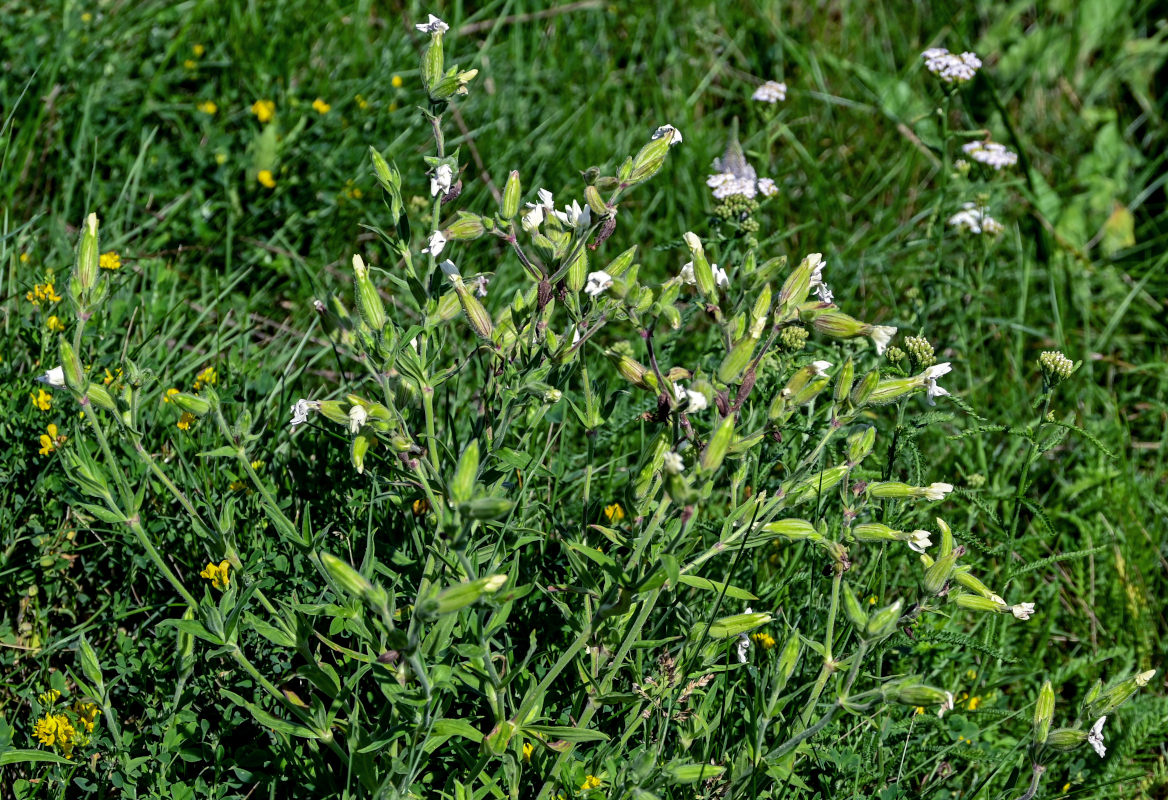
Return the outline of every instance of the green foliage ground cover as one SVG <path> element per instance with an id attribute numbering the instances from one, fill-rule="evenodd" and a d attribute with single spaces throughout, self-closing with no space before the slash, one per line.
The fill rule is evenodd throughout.
<path id="1" fill-rule="evenodd" d="M 685 3 L 381 7 L 373 3 L 0 4 L 0 260 L 5 266 L 0 535 L 0 795 L 19 797 L 555 797 L 1019 797 L 1037 776 L 1037 797 L 1160 797 L 1166 788 L 1164 658 L 1166 420 L 1164 30 L 1149 4 L 855 4 L 734 9 Z M 547 302 L 504 237 L 451 242 L 438 260 L 419 253 L 431 229 L 505 213 L 509 171 L 520 172 L 522 214 L 540 187 L 583 204 L 586 183 L 616 174 L 668 122 L 684 134 L 653 176 L 622 193 L 611 236 L 573 265 L 584 232 L 562 229 L 545 255 L 510 216 L 527 252 L 569 269 Z M 822 252 L 837 307 L 861 321 L 899 328 L 885 354 L 782 293 L 807 254 Z M 1086 731 L 1102 706 L 1089 693 L 1155 668 L 1156 676 L 1107 720 L 1105 759 L 1084 744 L 1059 754 L 1033 719 L 1050 682 L 1056 727 Z M 713 198 L 705 180 L 736 129 L 746 159 L 778 188 L 743 219 Z M 950 555 L 1010 603 L 1035 603 L 1030 620 L 981 609 L 953 570 L 941 577 L 900 541 L 863 541 L 865 525 L 931 533 L 930 561 Z M 479 71 L 448 107 L 426 99 L 421 23 L 431 11 L 446 20 L 445 63 Z M 930 360 L 926 338 L 950 395 L 928 406 L 919 386 L 881 406 L 857 393 L 873 370 L 894 383 L 927 370 Z M 426 173 L 436 145 L 422 110 L 441 113 L 446 152 L 461 168 L 462 194 L 436 207 Z M 948 92 L 919 56 L 932 45 L 977 52 L 985 63 L 974 81 Z M 100 253 L 116 253 L 92 284 L 71 284 L 88 214 L 100 218 Z M 960 170 L 961 143 L 992 137 L 1020 154 L 1015 168 Z M 489 335 L 475 334 L 476 306 L 435 265 L 450 257 L 467 282 L 488 275 Z M 999 236 L 962 235 L 946 222 L 967 202 L 978 202 L 1004 226 Z M 391 325 L 372 326 L 350 263 L 355 252 L 368 264 Z M 833 365 L 813 402 L 795 407 L 771 402 L 796 380 L 816 385 L 812 360 Z M 85 369 L 73 386 L 45 387 L 34 377 L 59 364 L 64 340 Z M 370 146 L 400 169 L 402 220 L 370 163 Z M 872 494 L 887 481 L 956 487 L 940 500 Z M 35 732 L 56 713 L 81 730 L 69 752 Z M 711 286 L 686 231 L 728 272 L 730 286 Z M 299 398 L 335 402 L 289 432 L 288 408 Z M 1077 365 L 1059 386 L 1038 358 L 1057 349 Z M 774 105 L 750 99 L 763 80 L 784 80 L 787 97 Z M 580 291 L 588 273 L 608 268 L 617 280 L 596 298 Z M 938 718 L 931 686 L 954 693 L 954 710 Z M 666 382 L 702 395 L 676 403 Z M 696 288 L 674 277 L 694 261 Z M 896 625 L 872 628 L 884 608 Z"/>

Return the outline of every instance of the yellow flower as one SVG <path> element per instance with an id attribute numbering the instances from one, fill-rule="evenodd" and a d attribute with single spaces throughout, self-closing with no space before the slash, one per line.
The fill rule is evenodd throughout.
<path id="1" fill-rule="evenodd" d="M 276 182 L 271 171 L 266 169 L 258 171 L 257 178 L 258 182 L 266 188 L 271 189 L 276 186 Z"/>
<path id="2" fill-rule="evenodd" d="M 331 105 L 327 103 L 321 98 L 317 97 L 312 104 L 312 108 L 322 115 L 328 113 L 331 109 Z"/>
<path id="3" fill-rule="evenodd" d="M 183 63 L 184 68 L 190 71 L 196 70 L 197 66 L 197 62 L 192 59 L 186 59 Z"/>
<path id="4" fill-rule="evenodd" d="M 869 605 L 875 605 L 877 602 L 877 598 L 875 595 L 871 595 L 868 601 Z"/>
<path id="5" fill-rule="evenodd" d="M 204 385 L 215 385 L 217 382 L 217 371 L 211 366 L 207 367 L 196 376 L 194 383 L 194 389 L 197 393 Z"/>
<path id="6" fill-rule="evenodd" d="M 772 636 L 764 632 L 760 632 L 751 635 L 751 639 L 762 648 L 766 650 L 773 648 L 776 642 Z"/>
<path id="7" fill-rule="evenodd" d="M 73 704 L 73 711 L 78 715 L 79 721 L 85 728 L 87 733 L 92 733 L 97 716 L 101 714 L 101 710 L 95 704 L 78 701 Z"/>
<path id="8" fill-rule="evenodd" d="M 81 19 L 83 23 L 88 23 L 92 22 L 93 18 L 93 14 L 89 12 L 85 12 L 81 14 Z"/>
<path id="9" fill-rule="evenodd" d="M 103 384 L 108 385 L 121 377 L 122 373 L 122 368 L 116 368 L 116 374 L 111 372 L 107 367 L 104 372 Z"/>
<path id="10" fill-rule="evenodd" d="M 197 110 L 208 115 L 214 115 L 217 111 L 217 104 L 210 100 L 205 101 L 201 102 L 197 105 Z"/>
<path id="11" fill-rule="evenodd" d="M 581 790 L 585 791 L 600 787 L 602 783 L 600 779 L 593 775 L 588 775 L 581 787 Z"/>
<path id="12" fill-rule="evenodd" d="M 250 464 L 253 470 L 260 470 L 264 466 L 264 462 L 261 460 L 253 460 Z"/>
<path id="13" fill-rule="evenodd" d="M 52 399 L 52 395 L 42 389 L 38 389 L 37 394 L 33 395 L 29 393 L 35 407 L 42 411 L 47 411 L 51 409 Z"/>
<path id="14" fill-rule="evenodd" d="M 363 110 L 367 109 L 369 104 L 362 94 L 357 94 L 354 99 L 359 109 Z"/>
<path id="15" fill-rule="evenodd" d="M 99 264 L 100 268 L 110 270 L 116 270 L 120 268 L 121 264 L 120 255 L 114 251 L 109 251 L 100 255 Z"/>
<path id="16" fill-rule="evenodd" d="M 226 162 L 227 158 L 227 154 L 222 152 L 215 153 L 215 159 L 217 164 L 222 165 Z"/>
<path id="17" fill-rule="evenodd" d="M 26 299 L 35 305 L 39 307 L 42 302 L 49 302 L 53 303 L 60 302 L 62 298 L 56 294 L 53 283 L 49 282 L 44 284 L 36 284 L 32 290 L 26 293 Z"/>
<path id="18" fill-rule="evenodd" d="M 183 412 L 179 420 L 176 424 L 178 428 L 185 431 L 189 430 L 190 426 L 196 419 L 194 415 L 188 412 Z"/>
<path id="19" fill-rule="evenodd" d="M 391 79 L 391 84 L 393 88 L 401 88 L 403 84 L 403 80 L 400 75 L 394 74 Z"/>
<path id="20" fill-rule="evenodd" d="M 523 760 L 529 762 L 533 753 L 534 749 L 532 743 L 528 742 L 524 742 L 522 746 Z"/>
<path id="21" fill-rule="evenodd" d="M 229 485 L 229 491 L 234 492 L 242 491 L 246 488 L 246 484 L 240 480 L 233 480 Z"/>
<path id="22" fill-rule="evenodd" d="M 172 396 L 181 392 L 176 388 L 169 388 L 165 393 L 163 397 L 163 401 L 169 403 Z"/>
<path id="23" fill-rule="evenodd" d="M 275 102 L 268 100 L 258 100 L 252 104 L 250 111 L 257 117 L 259 123 L 268 123 L 275 115 Z"/>
<path id="24" fill-rule="evenodd" d="M 917 706 L 914 711 L 914 715 L 920 715 L 924 714 L 925 710 L 924 706 Z"/>
<path id="25" fill-rule="evenodd" d="M 57 426 L 51 423 L 46 427 L 47 433 L 39 436 L 41 455 L 49 455 L 68 439 L 64 436 L 59 434 Z"/>
<path id="26" fill-rule="evenodd" d="M 388 106 L 388 111 L 392 112 L 397 110 L 398 106 L 396 101 L 391 101 Z"/>
<path id="27" fill-rule="evenodd" d="M 981 702 L 981 698 L 977 696 L 969 698 L 968 705 L 968 710 L 973 711 L 977 709 Z"/>
<path id="28" fill-rule="evenodd" d="M 625 518 L 625 513 L 622 507 L 619 503 L 614 503 L 604 508 L 604 514 L 610 523 L 617 523 Z"/>
<path id="29" fill-rule="evenodd" d="M 42 706 L 48 706 L 53 705 L 60 696 L 60 691 L 53 689 L 51 689 L 43 693 L 37 697 Z"/>
<path id="30" fill-rule="evenodd" d="M 419 498 L 412 502 L 412 512 L 415 517 L 423 517 L 429 512 L 431 507 L 429 501 L 424 498 Z"/>
<path id="31" fill-rule="evenodd" d="M 21 253 L 19 258 L 21 263 L 26 263 L 30 260 L 30 256 L 26 251 L 25 253 Z"/>
<path id="32" fill-rule="evenodd" d="M 208 563 L 207 567 L 200 573 L 200 577 L 206 578 L 211 581 L 214 588 L 225 590 L 229 585 L 229 575 L 230 565 L 227 560 L 223 560 L 218 566 L 213 563 Z"/>
<path id="33" fill-rule="evenodd" d="M 60 332 L 65 330 L 65 326 L 56 315 L 51 315 L 46 321 L 46 326 L 50 332 Z"/>
<path id="34" fill-rule="evenodd" d="M 197 57 L 202 57 L 205 52 L 205 47 L 201 44 L 194 44 L 192 47 L 192 53 Z"/>
<path id="35" fill-rule="evenodd" d="M 54 746 L 60 748 L 68 758 L 72 750 L 76 730 L 65 715 L 61 714 L 45 715 L 35 723 L 33 734 L 40 744 L 50 747 Z"/>
<path id="36" fill-rule="evenodd" d="M 966 673 L 966 678 L 971 681 L 975 680 L 977 677 L 977 672 L 973 669 L 969 669 Z"/>

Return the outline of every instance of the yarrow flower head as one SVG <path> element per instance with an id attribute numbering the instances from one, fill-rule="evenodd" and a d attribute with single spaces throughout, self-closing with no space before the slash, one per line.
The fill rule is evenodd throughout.
<path id="1" fill-rule="evenodd" d="M 443 33 L 449 30 L 449 26 L 439 18 L 430 13 L 426 23 L 415 24 L 415 28 L 420 32 L 427 33 Z"/>
<path id="2" fill-rule="evenodd" d="M 585 293 L 592 297 L 596 297 L 612 286 L 613 282 L 611 275 L 604 271 L 597 271 L 589 274 L 584 289 Z"/>
<path id="3" fill-rule="evenodd" d="M 999 143 L 988 141 L 974 141 L 963 145 L 962 150 L 974 160 L 987 165 L 996 170 L 1016 165 L 1018 160 L 1018 155 Z"/>
<path id="4" fill-rule="evenodd" d="M 1038 363 L 1047 387 L 1053 387 L 1066 380 L 1074 372 L 1074 363 L 1060 351 L 1043 351 L 1038 359 Z"/>
<path id="5" fill-rule="evenodd" d="M 1104 716 L 1095 721 L 1088 734 L 1087 740 L 1091 745 L 1095 751 L 1101 758 L 1105 756 L 1106 752 L 1106 748 L 1104 744 L 1102 730 L 1107 718 L 1108 717 Z"/>
<path id="6" fill-rule="evenodd" d="M 966 82 L 972 79 L 983 64 L 977 55 L 971 52 L 964 52 L 959 55 L 951 53 L 946 48 L 930 48 L 922 53 L 926 69 L 937 76 L 944 82 L 949 84 Z"/>
<path id="7" fill-rule="evenodd" d="M 962 210 L 953 215 L 948 219 L 947 224 L 961 232 L 996 236 L 1002 232 L 1003 228 L 1002 224 L 994 218 L 983 208 L 972 202 L 967 202 L 962 205 Z"/>
<path id="8" fill-rule="evenodd" d="M 786 97 L 787 87 L 785 83 L 771 80 L 764 83 L 756 89 L 752 95 L 752 100 L 774 104 L 777 102 L 784 101 Z"/>
<path id="9" fill-rule="evenodd" d="M 772 196 L 778 192 L 773 180 L 767 178 L 759 179 L 756 170 L 746 161 L 744 152 L 737 138 L 737 128 L 736 123 L 732 128 L 727 147 L 722 157 L 714 160 L 713 165 L 714 173 L 707 178 L 707 186 L 711 188 L 715 199 L 722 200 L 736 196 L 752 199 L 761 193 L 765 196 Z"/>

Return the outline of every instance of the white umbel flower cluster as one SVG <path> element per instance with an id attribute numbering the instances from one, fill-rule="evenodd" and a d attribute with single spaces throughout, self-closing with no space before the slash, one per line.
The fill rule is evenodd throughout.
<path id="1" fill-rule="evenodd" d="M 977 55 L 971 52 L 964 52 L 959 55 L 951 53 L 946 48 L 930 48 L 922 53 L 926 69 L 937 76 L 946 83 L 963 83 L 971 80 L 982 65 L 981 61 Z"/>
<path id="2" fill-rule="evenodd" d="M 752 199 L 759 194 L 769 197 L 777 193 L 778 189 L 774 181 L 768 178 L 759 179 L 756 170 L 747 162 L 735 135 L 723 157 L 713 161 L 714 173 L 707 178 L 707 185 L 712 189 L 715 199 L 722 200 L 737 195 Z"/>
<path id="3" fill-rule="evenodd" d="M 948 225 L 963 233 L 980 234 L 991 236 L 996 236 L 1002 232 L 1003 225 L 987 213 L 985 209 L 972 202 L 963 203 L 962 210 L 952 216 L 948 220 Z"/>
<path id="4" fill-rule="evenodd" d="M 786 97 L 787 87 L 785 83 L 771 80 L 764 83 L 756 89 L 752 96 L 752 100 L 774 104 L 778 102 L 784 101 Z"/>
<path id="5" fill-rule="evenodd" d="M 962 146 L 962 150 L 974 160 L 998 170 L 1016 165 L 1018 160 L 1018 155 L 1001 144 L 990 141 L 973 141 Z"/>

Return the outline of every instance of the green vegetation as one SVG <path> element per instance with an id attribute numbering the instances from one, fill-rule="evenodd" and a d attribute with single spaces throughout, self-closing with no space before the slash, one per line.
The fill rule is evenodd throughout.
<path id="1" fill-rule="evenodd" d="M 1168 790 L 1165 601 L 1168 591 L 1168 307 L 1164 71 L 1168 41 L 1152 4 L 1116 0 L 1045 4 L 775 6 L 503 2 L 439 8 L 292 1 L 276 4 L 0 3 L 0 262 L 5 266 L 0 474 L 0 797 L 911 798 L 1160 797 Z M 980 64 L 922 58 L 934 46 L 977 53 Z M 430 12 L 450 24 L 420 31 Z"/>

